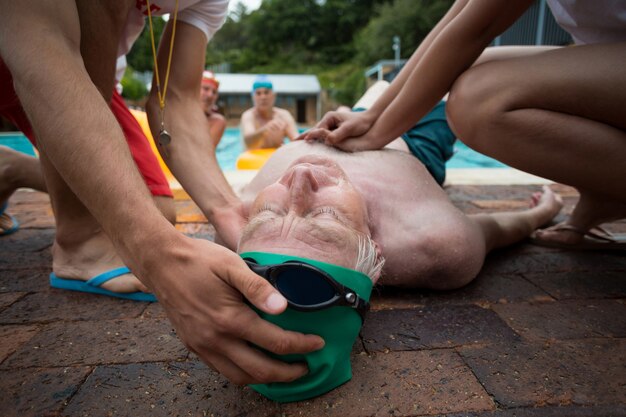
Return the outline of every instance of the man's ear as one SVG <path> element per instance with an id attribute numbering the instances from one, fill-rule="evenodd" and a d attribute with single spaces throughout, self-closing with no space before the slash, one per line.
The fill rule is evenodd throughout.
<path id="1" fill-rule="evenodd" d="M 380 279 L 385 261 L 382 250 L 379 244 L 375 240 L 368 236 L 369 243 L 368 244 L 371 248 L 373 247 L 374 251 L 373 255 L 376 257 L 372 263 L 369 259 L 367 262 L 368 264 L 378 266 L 373 272 L 372 269 L 375 269 L 370 267 L 370 279 L 372 280 L 372 284 L 376 284 L 376 282 Z M 370 256 L 372 255 L 372 251 L 368 249 L 368 255 Z"/>
<path id="2" fill-rule="evenodd" d="M 385 262 L 384 258 L 382 254 L 382 250 L 380 246 L 377 242 L 372 239 L 371 240 L 372 244 L 374 245 L 376 257 L 376 265 L 380 265 L 380 267 L 371 278 L 373 284 L 377 284 L 375 283 L 380 279 L 382 272 L 382 268 Z"/>

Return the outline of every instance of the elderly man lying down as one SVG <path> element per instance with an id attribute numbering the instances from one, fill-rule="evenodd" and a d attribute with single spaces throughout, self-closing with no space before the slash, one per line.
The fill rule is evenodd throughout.
<path id="1" fill-rule="evenodd" d="M 413 129 L 382 150 L 348 153 L 314 142 L 296 141 L 279 148 L 242 192 L 239 198 L 215 210 L 212 221 L 225 244 L 240 253 L 254 271 L 268 278 L 298 310 L 286 323 L 266 314 L 261 316 L 283 328 L 321 335 L 327 342 L 323 350 L 342 345 L 341 354 L 334 352 L 326 356 L 325 368 L 304 354 L 310 373 L 294 382 L 253 385 L 254 389 L 271 398 L 281 401 L 301 400 L 327 391 L 349 379 L 349 349 L 358 334 L 363 312 L 371 287 L 370 280 L 387 285 L 445 290 L 463 287 L 478 275 L 488 251 L 520 241 L 553 218 L 562 208 L 562 200 L 548 188 L 531 196 L 528 210 L 488 214 L 465 215 L 452 204 L 438 182 L 443 182 L 444 162 L 451 155 L 454 137 L 447 126 L 443 101 Z M 349 341 L 337 342 L 324 332 L 330 329 L 348 329 L 351 325 L 342 322 L 340 317 L 307 315 L 322 313 L 322 308 L 301 308 L 308 304 L 332 306 L 344 310 L 347 305 L 357 311 L 348 311 L 356 321 Z M 299 268 L 300 262 L 317 267 L 332 280 L 339 282 L 325 299 L 306 301 L 324 282 L 311 280 L 307 271 Z M 266 269 L 277 265 L 294 274 L 269 273 Z M 344 365 L 348 368 L 333 374 L 320 375 L 321 370 L 340 368 Z M 370 287 L 360 290 L 360 274 Z"/>
<path id="2" fill-rule="evenodd" d="M 445 120 L 445 103 L 441 102 L 411 130 L 382 150 L 348 153 L 314 142 L 296 141 L 278 149 L 256 176 L 241 192 L 239 208 L 218 217 L 215 223 L 218 234 L 224 229 L 230 237 L 225 243 L 240 252 L 260 250 L 306 257 L 364 271 L 375 281 L 388 285 L 437 289 L 452 289 L 464 286 L 476 277 L 488 252 L 493 249 L 513 244 L 529 236 L 534 230 L 550 221 L 562 208 L 562 200 L 547 187 L 531 197 L 528 210 L 489 214 L 465 215 L 451 203 L 439 184 L 444 180 L 445 160 L 451 156 L 454 137 Z M 377 84 L 354 106 L 362 108 L 373 102 L 386 86 Z"/>
<path id="3" fill-rule="evenodd" d="M 541 194 L 533 194 L 528 211 L 466 215 L 454 206 L 420 161 L 407 152 L 391 149 L 353 153 L 345 153 L 321 144 L 298 141 L 279 149 L 241 194 L 245 226 L 241 230 L 238 252 L 259 250 L 307 257 L 351 268 L 362 269 L 374 280 L 389 285 L 438 289 L 452 289 L 462 287 L 474 279 L 480 270 L 486 254 L 491 250 L 518 242 L 549 221 L 561 210 L 562 202 L 547 186 Z M 361 266 L 357 260 L 372 264 L 366 267 Z M 382 273 L 377 267 L 385 259 Z"/>

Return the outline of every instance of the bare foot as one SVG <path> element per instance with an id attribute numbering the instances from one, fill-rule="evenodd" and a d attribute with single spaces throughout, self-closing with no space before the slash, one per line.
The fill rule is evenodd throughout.
<path id="1" fill-rule="evenodd" d="M 7 235 L 12 233 L 18 230 L 18 223 L 16 219 L 7 213 L 2 213 L 0 216 L 0 236 Z M 0 204 L 0 208 L 3 206 Z"/>
<path id="2" fill-rule="evenodd" d="M 560 195 L 554 193 L 550 187 L 546 185 L 544 185 L 541 192 L 536 192 L 531 196 L 530 207 L 536 209 L 540 226 L 546 224 L 556 216 L 561 210 L 563 206 L 563 201 Z"/>
<path id="3" fill-rule="evenodd" d="M 53 262 L 53 271 L 59 278 L 74 279 L 85 281 L 110 270 L 124 266 L 123 262 L 119 257 L 109 239 L 103 232 L 99 232 L 82 242 L 74 243 L 70 245 L 61 245 L 56 240 L 52 248 Z M 121 293 L 138 292 L 136 291 L 151 292 L 140 280 L 132 274 L 125 274 L 110 280 L 101 285 L 102 288 L 115 292 Z"/>
<path id="4" fill-rule="evenodd" d="M 4 146 L 0 146 L 0 206 L 6 202 L 10 196 L 16 189 L 13 185 L 12 176 L 12 166 L 11 161 L 14 151 L 9 148 Z"/>
<path id="5" fill-rule="evenodd" d="M 39 191 L 46 191 L 45 185 L 41 171 L 39 160 L 36 158 L 14 150 L 5 146 L 0 146 L 0 204 L 5 202 L 16 189 L 23 187 L 33 188 Z"/>
<path id="6" fill-rule="evenodd" d="M 600 224 L 626 218 L 626 204 L 619 202 L 611 201 L 592 193 L 588 192 L 580 191 L 580 198 L 570 217 L 562 224 L 536 232 L 536 237 L 544 241 L 574 245 L 581 242 L 584 238 L 585 233 Z M 564 225 L 569 227 L 562 227 Z"/>

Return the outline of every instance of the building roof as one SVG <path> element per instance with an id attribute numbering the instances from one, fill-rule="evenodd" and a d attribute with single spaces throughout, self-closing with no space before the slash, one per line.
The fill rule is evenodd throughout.
<path id="1" fill-rule="evenodd" d="M 272 83 L 274 91 L 279 94 L 307 94 L 316 95 L 321 92 L 321 87 L 316 75 L 275 74 L 267 74 L 268 77 Z M 220 94 L 251 94 L 253 83 L 258 74 L 243 74 L 221 73 L 216 73 L 215 77 L 220 83 L 219 90 Z"/>

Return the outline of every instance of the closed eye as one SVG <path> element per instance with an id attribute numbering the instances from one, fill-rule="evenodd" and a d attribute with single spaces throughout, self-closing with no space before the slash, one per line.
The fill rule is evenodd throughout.
<path id="1" fill-rule="evenodd" d="M 268 203 L 264 203 L 258 210 L 256 210 L 255 214 L 260 214 L 258 213 L 266 212 L 277 213 L 277 210 L 272 206 Z"/>
<path id="2" fill-rule="evenodd" d="M 316 210 L 313 215 L 314 217 L 317 216 L 327 214 L 337 219 L 339 219 L 339 217 L 336 211 L 331 207 L 323 207 L 321 208 Z"/>

